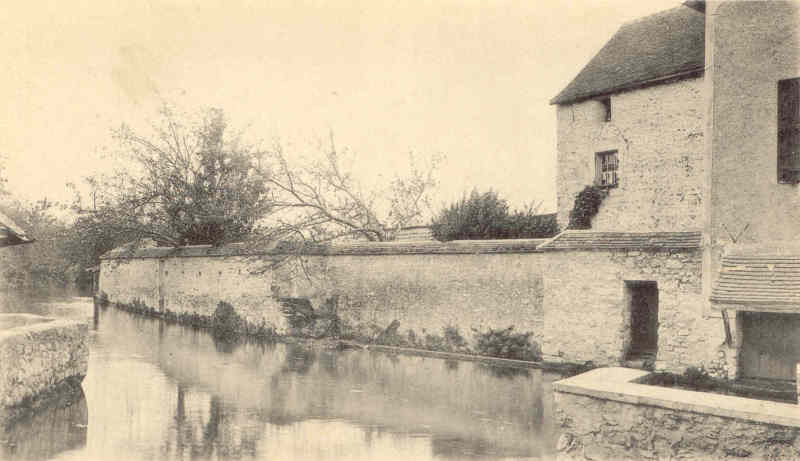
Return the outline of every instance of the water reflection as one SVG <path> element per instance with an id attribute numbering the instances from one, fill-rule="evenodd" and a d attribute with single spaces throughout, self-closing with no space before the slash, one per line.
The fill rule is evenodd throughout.
<path id="1" fill-rule="evenodd" d="M 14 459 L 120 459 L 143 460 L 268 459 L 481 459 L 534 458 L 551 453 L 554 435 L 549 423 L 551 410 L 550 383 L 557 377 L 534 370 L 511 371 L 472 363 L 353 350 L 340 351 L 301 344 L 221 344 L 204 332 L 133 316 L 113 308 L 95 310 L 87 299 L 82 313 L 58 306 L 36 308 L 80 317 L 95 312 L 96 330 L 92 330 L 89 372 L 83 384 L 88 408 L 88 433 L 84 430 L 84 442 L 41 455 L 16 452 Z M 48 424 L 67 426 L 66 415 L 51 415 Z M 24 445 L 29 436 L 22 430 L 16 438 Z"/>
<path id="2" fill-rule="evenodd" d="M 84 447 L 87 440 L 88 408 L 82 388 L 78 387 L 68 392 L 62 393 L 49 400 L 47 404 L 17 418 L 12 422 L 5 422 L 0 425 L 0 459 L 47 460 L 62 452 Z"/>

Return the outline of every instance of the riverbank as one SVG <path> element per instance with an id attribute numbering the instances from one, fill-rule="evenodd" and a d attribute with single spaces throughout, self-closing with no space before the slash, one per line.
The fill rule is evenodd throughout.
<path id="1" fill-rule="evenodd" d="M 468 353 L 384 344 L 372 341 L 364 341 L 365 335 L 356 335 L 360 340 L 350 337 L 342 338 L 335 334 L 328 334 L 336 323 L 337 319 L 328 319 L 324 333 L 318 336 L 304 335 L 278 334 L 275 329 L 263 323 L 256 325 L 237 316 L 234 310 L 225 318 L 186 312 L 176 313 L 167 309 L 160 311 L 139 302 L 129 303 L 113 303 L 101 295 L 94 298 L 95 304 L 104 308 L 111 306 L 121 310 L 146 317 L 207 331 L 218 340 L 230 343 L 240 341 L 261 343 L 266 342 L 301 343 L 309 346 L 330 349 L 359 349 L 377 351 L 386 353 L 464 361 L 476 362 L 489 366 L 525 369 L 536 369 L 557 373 L 566 377 L 573 376 L 593 369 L 594 365 L 590 363 L 576 363 L 541 360 L 525 360 Z M 378 339 L 386 338 L 391 326 L 377 332 L 374 337 Z M 450 348 L 449 341 L 432 341 Z"/>

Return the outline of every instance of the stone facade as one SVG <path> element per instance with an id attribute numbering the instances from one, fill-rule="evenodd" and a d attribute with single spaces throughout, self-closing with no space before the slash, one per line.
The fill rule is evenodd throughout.
<path id="1" fill-rule="evenodd" d="M 619 161 L 619 182 L 617 188 L 612 188 L 592 222 L 592 230 L 635 231 L 683 231 L 700 229 L 703 224 L 703 206 L 702 202 L 704 141 L 703 78 L 691 78 L 670 83 L 633 90 L 611 95 L 612 119 L 606 122 L 604 106 L 598 99 L 557 106 L 558 159 L 557 168 L 558 223 L 562 229 L 566 229 L 576 194 L 595 181 L 595 153 L 617 149 Z"/>
<path id="2" fill-rule="evenodd" d="M 28 314 L 1 314 L 0 319 L 0 415 L 4 408 L 16 406 L 58 387 L 71 380 L 79 383 L 86 374 L 88 366 L 88 324 L 65 320 L 59 320 Z"/>
<path id="3" fill-rule="evenodd" d="M 800 77 L 800 1 L 742 2 L 709 2 L 706 18 L 708 89 L 710 95 L 709 120 L 710 206 L 708 228 L 713 246 L 732 244 L 732 237 L 739 243 L 757 243 L 775 241 L 796 241 L 800 236 L 800 185 L 780 184 L 777 177 L 778 131 L 778 80 Z"/>
<path id="4" fill-rule="evenodd" d="M 656 367 L 661 370 L 681 372 L 690 366 L 703 367 L 719 376 L 727 376 L 724 351 L 720 356 L 720 348 L 724 342 L 724 330 L 721 320 L 702 316 L 702 277 L 701 250 L 695 249 L 660 251 L 623 250 L 607 251 L 561 251 L 549 253 L 544 286 L 544 321 L 543 352 L 547 355 L 560 357 L 568 361 L 592 361 L 599 365 L 620 364 L 629 345 L 631 332 L 630 311 L 625 294 L 626 282 L 651 281 L 658 283 L 658 349 Z"/>

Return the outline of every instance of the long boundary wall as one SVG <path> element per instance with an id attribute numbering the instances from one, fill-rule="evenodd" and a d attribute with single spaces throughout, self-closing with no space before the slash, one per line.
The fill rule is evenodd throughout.
<path id="1" fill-rule="evenodd" d="M 736 357 L 725 346 L 722 322 L 702 316 L 702 288 L 701 251 L 697 248 L 674 250 L 613 250 L 545 251 L 536 248 L 541 240 L 508 240 L 504 241 L 367 243 L 340 245 L 308 252 L 301 259 L 310 279 L 296 261 L 269 269 L 269 264 L 287 255 L 279 252 L 248 253 L 241 247 L 199 247 L 139 249 L 132 257 L 119 253 L 103 257 L 99 289 L 108 294 L 112 302 L 129 303 L 137 299 L 156 309 L 212 315 L 219 301 L 231 303 L 250 323 L 272 325 L 280 333 L 290 332 L 286 317 L 281 313 L 278 298 L 306 298 L 315 309 L 332 307 L 343 321 L 359 327 L 358 331 L 376 334 L 397 320 L 401 336 L 411 331 L 420 339 L 427 334 L 441 335 L 445 327 L 455 327 L 469 341 L 474 331 L 513 326 L 517 332 L 532 332 L 546 359 L 578 363 L 590 361 L 598 365 L 621 364 L 626 357 L 631 328 L 626 282 L 655 281 L 659 291 L 659 325 L 656 369 L 680 372 L 691 366 L 702 367 L 718 377 L 733 377 L 736 371 L 729 364 Z"/>
<path id="2" fill-rule="evenodd" d="M 273 270 L 267 267 L 282 256 L 274 253 L 253 254 L 236 248 L 189 247 L 178 249 L 156 248 L 138 250 L 133 258 L 121 254 L 106 256 L 102 262 L 100 288 L 113 302 L 130 303 L 137 299 L 154 308 L 211 315 L 219 301 L 229 302 L 250 322 L 271 324 L 280 332 L 287 332 L 286 317 L 280 312 L 277 297 L 307 298 L 315 309 L 333 303 L 340 318 L 351 323 L 383 329 L 395 320 L 399 321 L 401 335 L 412 329 L 417 336 L 428 333 L 441 335 L 444 327 L 455 327 L 468 339 L 473 329 L 505 328 L 513 325 L 518 332 L 532 332 L 539 341 L 543 326 L 542 279 L 544 255 L 535 250 L 541 240 L 511 241 L 453 242 L 445 244 L 436 242 L 340 245 L 302 257 L 308 278 L 296 261 L 285 263 Z"/>

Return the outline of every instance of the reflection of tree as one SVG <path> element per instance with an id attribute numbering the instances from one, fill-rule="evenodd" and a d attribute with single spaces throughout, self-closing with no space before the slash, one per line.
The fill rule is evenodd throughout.
<path id="1" fill-rule="evenodd" d="M 260 418 L 257 425 L 250 421 L 245 424 L 240 424 L 242 418 L 247 418 L 252 413 L 242 411 L 217 395 L 211 395 L 208 401 L 208 416 L 206 420 L 200 419 L 203 412 L 187 410 L 189 389 L 184 383 L 178 383 L 174 422 L 174 430 L 170 430 L 166 446 L 162 451 L 169 452 L 172 447 L 179 453 L 186 455 L 192 459 L 213 459 L 218 457 L 224 459 L 237 459 L 254 457 L 257 444 L 263 434 L 266 425 Z M 237 431 L 242 426 L 245 430 Z"/>
<path id="2" fill-rule="evenodd" d="M 311 349 L 298 344 L 291 343 L 286 345 L 286 353 L 284 365 L 281 372 L 288 373 L 296 373 L 300 375 L 305 375 L 309 371 L 316 360 L 316 353 Z"/>

